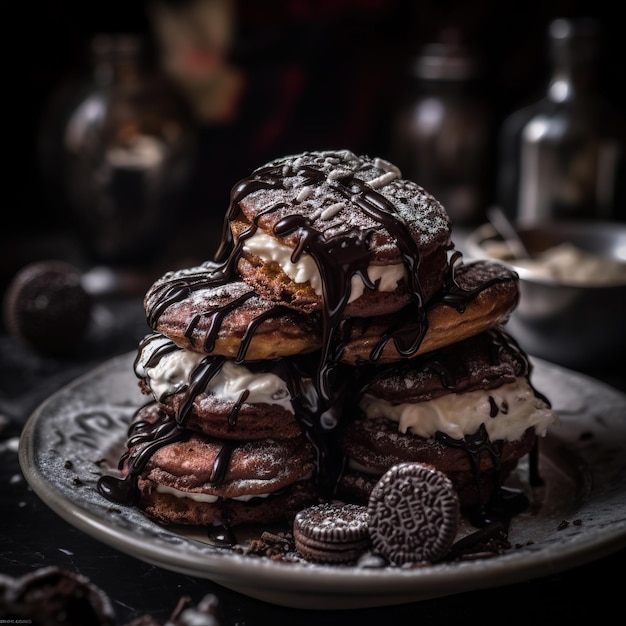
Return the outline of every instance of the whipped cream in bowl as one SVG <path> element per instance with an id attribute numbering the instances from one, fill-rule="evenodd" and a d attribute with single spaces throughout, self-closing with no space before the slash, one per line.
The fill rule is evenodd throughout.
<path id="1" fill-rule="evenodd" d="M 520 302 L 506 327 L 529 354 L 575 369 L 589 368 L 597 364 L 609 363 L 623 355 L 626 348 L 626 326 L 624 319 L 626 308 L 626 223 L 602 221 L 562 221 L 528 225 L 516 225 L 516 230 L 531 255 L 529 259 L 516 258 L 491 224 L 485 224 L 470 233 L 464 244 L 466 256 L 499 261 L 519 274 Z"/>

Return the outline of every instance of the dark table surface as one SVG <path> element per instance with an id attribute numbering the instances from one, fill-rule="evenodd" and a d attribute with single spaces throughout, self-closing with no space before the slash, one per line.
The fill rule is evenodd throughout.
<path id="1" fill-rule="evenodd" d="M 0 575 L 19 577 L 46 566 L 55 566 L 86 576 L 111 599 L 120 625 L 147 614 L 164 623 L 182 596 L 189 596 L 195 604 L 207 594 L 214 594 L 218 600 L 222 625 L 253 626 L 259 624 L 354 624 L 368 625 L 412 623 L 431 624 L 461 624 L 471 620 L 488 622 L 581 624 L 624 612 L 624 570 L 626 566 L 626 549 L 621 550 L 570 570 L 517 584 L 464 593 L 410 604 L 357 610 L 305 610 L 280 607 L 252 599 L 207 580 L 164 570 L 117 551 L 74 527 L 55 514 L 31 489 L 22 475 L 18 462 L 17 444 L 21 429 L 35 408 L 60 387 L 113 356 L 135 350 L 139 340 L 148 330 L 139 293 L 101 296 L 96 303 L 92 327 L 76 355 L 63 359 L 47 357 L 21 346 L 3 330 L 0 336 Z M 624 367 L 612 366 L 586 372 L 624 391 L 626 378 Z"/>

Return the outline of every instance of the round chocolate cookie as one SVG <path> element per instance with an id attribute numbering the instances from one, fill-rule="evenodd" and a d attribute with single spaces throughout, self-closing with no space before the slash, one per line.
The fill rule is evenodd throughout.
<path id="1" fill-rule="evenodd" d="M 199 352 L 225 356 L 242 360 L 272 359 L 284 356 L 307 353 L 318 350 L 322 343 L 320 319 L 314 315 L 303 315 L 265 299 L 253 291 L 249 285 L 235 277 L 228 279 L 217 266 L 208 263 L 201 266 L 169 272 L 155 282 L 146 293 L 144 303 L 148 323 L 152 329 L 166 336 L 180 346 Z"/>
<path id="2" fill-rule="evenodd" d="M 425 304 L 438 291 L 449 272 L 448 251 L 451 247 L 449 217 L 439 202 L 419 185 L 403 178 L 398 168 L 383 159 L 358 156 L 347 150 L 302 153 L 275 160 L 256 170 L 233 189 L 231 206 L 227 219 L 236 244 L 234 255 L 242 278 L 264 297 L 303 312 L 323 310 L 350 316 L 367 317 L 395 312 L 416 299 Z"/>
<path id="3" fill-rule="evenodd" d="M 224 498 L 218 498 L 211 502 L 204 502 L 191 497 L 182 497 L 165 492 L 156 491 L 154 483 L 140 479 L 139 484 L 140 495 L 136 505 L 149 516 L 160 523 L 171 524 L 210 526 L 220 525 L 231 528 L 245 524 L 272 524 L 286 521 L 299 510 L 317 501 L 317 493 L 311 480 L 305 480 L 296 482 L 266 496 L 240 500 Z"/>
<path id="4" fill-rule="evenodd" d="M 430 464 L 446 474 L 454 484 L 464 507 L 487 502 L 506 479 L 522 457 L 529 453 L 550 425 L 558 424 L 558 418 L 545 399 L 536 393 L 529 381 L 530 367 L 528 359 L 513 340 L 500 329 L 492 329 L 467 340 L 399 364 L 370 369 L 370 377 L 362 380 L 357 412 L 343 429 L 342 445 L 348 460 L 349 470 L 342 479 L 340 493 L 348 493 L 351 499 L 363 500 L 375 480 L 393 465 L 405 462 L 416 462 Z"/>
<path id="5" fill-rule="evenodd" d="M 454 279 L 441 290 L 428 305 L 425 319 L 420 316 L 419 307 L 411 305 L 392 315 L 369 319 L 353 318 L 343 320 L 341 324 L 342 347 L 341 361 L 355 365 L 371 362 L 381 365 L 424 354 L 443 347 L 454 344 L 505 323 L 519 302 L 518 275 L 501 264 L 481 260 L 472 263 L 455 266 Z"/>
<path id="6" fill-rule="evenodd" d="M 408 433 L 401 433 L 392 421 L 382 418 L 367 420 L 359 425 L 364 428 L 355 433 L 350 426 L 344 440 L 351 440 L 345 447 L 350 457 L 348 470 L 342 475 L 338 492 L 341 497 L 349 501 L 362 504 L 367 502 L 372 489 L 383 473 L 396 463 L 417 463 L 432 464 L 449 478 L 458 494 L 461 506 L 465 509 L 488 503 L 517 466 L 520 459 L 529 453 L 537 443 L 537 437 L 533 429 L 529 428 L 520 439 L 510 442 L 491 442 L 482 431 L 466 441 L 459 440 L 456 447 L 442 443 L 433 438 L 424 438 Z M 476 449 L 471 449 L 476 440 Z"/>
<path id="7" fill-rule="evenodd" d="M 395 465 L 389 469 L 377 483 L 371 493 L 368 504 L 369 528 L 373 551 L 387 559 L 391 564 L 400 566 L 411 563 L 436 562 L 447 554 L 456 536 L 460 515 L 460 507 L 457 494 L 451 482 L 445 475 L 431 466 L 413 463 Z"/>
<path id="8" fill-rule="evenodd" d="M 369 546 L 368 512 L 366 507 L 353 504 L 348 504 L 336 502 L 328 502 L 314 505 L 299 511 L 294 519 L 293 528 L 293 534 L 296 548 L 299 554 L 307 560 L 320 563 L 337 564 L 346 564 L 355 562 L 358 558 Z"/>
<path id="9" fill-rule="evenodd" d="M 71 353 L 82 341 L 91 320 L 92 300 L 81 284 L 81 275 L 77 268 L 67 262 L 54 260 L 33 262 L 19 270 L 9 285 L 4 298 L 4 318 L 8 332 L 16 339 L 30 348 L 45 354 L 61 356 Z"/>
<path id="10" fill-rule="evenodd" d="M 304 436 L 288 439 L 266 439 L 239 442 L 215 439 L 178 428 L 174 418 L 160 410 L 156 405 L 146 405 L 140 409 L 129 431 L 128 450 L 122 459 L 122 479 L 106 476 L 99 481 L 98 490 L 106 497 L 121 501 L 134 502 L 150 516 L 164 523 L 199 525 L 221 524 L 231 526 L 246 523 L 266 523 L 278 521 L 289 511 L 314 503 L 316 495 L 311 478 L 314 468 L 313 449 Z"/>

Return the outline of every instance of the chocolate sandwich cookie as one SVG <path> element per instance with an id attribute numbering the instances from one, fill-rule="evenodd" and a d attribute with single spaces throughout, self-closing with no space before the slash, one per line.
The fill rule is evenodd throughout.
<path id="1" fill-rule="evenodd" d="M 253 440 L 271 437 L 281 439 L 302 436 L 302 430 L 296 418 L 296 410 L 304 401 L 303 397 L 314 393 L 311 380 L 302 376 L 292 361 L 285 359 L 277 361 L 256 361 L 239 364 L 230 359 L 191 351 L 175 344 L 163 335 L 152 334 L 142 338 L 134 365 L 142 391 L 159 402 L 161 408 L 175 417 L 179 426 L 217 438 L 244 440 Z"/>
<path id="2" fill-rule="evenodd" d="M 90 323 L 93 303 L 91 297 L 83 287 L 79 270 L 71 264 L 61 260 L 46 260 L 31 263 L 23 267 L 14 277 L 7 288 L 3 302 L 4 319 L 8 332 L 22 344 L 42 353 L 57 356 L 65 356 L 76 350 L 84 339 Z"/>
<path id="3" fill-rule="evenodd" d="M 506 323 L 519 301 L 518 274 L 500 264 L 482 260 L 471 263 L 455 265 L 453 277 L 429 303 L 425 318 L 420 315 L 416 305 L 410 305 L 394 315 L 368 319 L 356 318 L 344 319 L 341 324 L 342 349 L 341 361 L 355 365 L 370 362 L 381 365 L 424 354 L 459 342 L 489 329 Z"/>
<path id="4" fill-rule="evenodd" d="M 367 507 L 354 504 L 348 504 L 327 502 L 313 505 L 298 512 L 293 522 L 293 533 L 295 545 L 299 554 L 307 560 L 320 563 L 337 564 L 346 564 L 355 562 L 368 547 L 370 543 Z"/>
<path id="5" fill-rule="evenodd" d="M 311 477 L 314 466 L 312 447 L 303 436 L 289 439 L 266 439 L 240 442 L 215 439 L 178 428 L 174 419 L 154 405 L 146 405 L 139 410 L 129 432 L 128 449 L 120 461 L 123 478 L 103 477 L 98 484 L 99 493 L 119 501 L 134 502 L 150 516 L 164 523 L 199 525 L 221 524 L 231 526 L 247 523 L 267 523 L 279 521 L 287 512 L 314 503 L 316 496 Z"/>
<path id="6" fill-rule="evenodd" d="M 247 284 L 236 277 L 225 274 L 225 269 L 208 262 L 200 266 L 169 272 L 157 280 L 146 293 L 144 301 L 148 324 L 155 331 L 166 336 L 180 346 L 200 352 L 244 360 L 270 359 L 312 352 L 320 348 L 322 342 L 320 319 L 314 315 L 303 315 L 260 296 Z"/>
<path id="7" fill-rule="evenodd" d="M 440 203 L 420 186 L 403 178 L 399 169 L 383 159 L 358 156 L 347 150 L 337 151 L 306 152 L 275 160 L 256 170 L 234 187 L 227 222 L 236 243 L 234 254 L 242 278 L 264 297 L 303 312 L 330 311 L 350 316 L 367 317 L 395 312 L 416 299 L 426 303 L 440 288 L 449 271 L 447 251 L 451 248 L 449 217 Z"/>
<path id="8" fill-rule="evenodd" d="M 450 477 L 465 507 L 489 501 L 523 456 L 532 451 L 538 436 L 544 435 L 549 427 L 558 424 L 558 418 L 545 399 L 535 391 L 529 381 L 530 363 L 515 341 L 500 329 L 493 329 L 462 342 L 397 365 L 371 369 L 370 377 L 364 377 L 358 397 L 358 414 L 346 424 L 343 434 L 343 448 L 349 460 L 349 470 L 342 479 L 341 491 L 357 501 L 365 499 L 374 482 L 391 466 L 405 462 L 418 462 L 432 465 Z"/>
<path id="9" fill-rule="evenodd" d="M 439 561 L 447 554 L 455 539 L 460 517 L 459 499 L 453 485 L 446 475 L 431 466 L 414 463 L 408 463 L 393 466 L 385 473 L 372 490 L 368 503 L 369 532 L 371 537 L 373 551 L 387 559 L 391 564 L 399 566 L 414 563 Z"/>

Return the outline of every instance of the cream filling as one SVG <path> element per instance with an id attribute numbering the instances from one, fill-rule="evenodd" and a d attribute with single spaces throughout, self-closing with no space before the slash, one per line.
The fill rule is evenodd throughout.
<path id="1" fill-rule="evenodd" d="M 220 497 L 214 495 L 183 491 L 167 486 L 157 484 L 156 489 L 157 493 L 165 493 L 173 495 L 180 498 L 188 498 L 196 502 L 209 503 L 215 503 Z M 227 499 L 239 501 L 248 501 L 254 498 L 265 498 L 271 496 L 271 493 L 265 493 L 261 494 L 257 494 L 236 496 Z"/>
<path id="2" fill-rule="evenodd" d="M 305 253 L 301 254 L 297 262 L 291 260 L 293 249 L 279 242 L 273 237 L 257 229 L 252 237 L 246 239 L 243 247 L 245 251 L 258 257 L 267 262 L 276 262 L 289 277 L 296 283 L 308 283 L 318 296 L 323 296 L 322 279 L 313 257 Z M 381 265 L 369 265 L 367 269 L 368 278 L 377 286 L 377 291 L 394 291 L 399 281 L 407 275 L 403 264 Z M 362 295 L 366 287 L 360 276 L 354 275 L 351 279 L 351 292 L 348 302 L 352 302 Z"/>
<path id="3" fill-rule="evenodd" d="M 159 493 L 165 493 L 173 495 L 180 498 L 188 498 L 197 502 L 210 503 L 216 502 L 221 497 L 215 495 L 193 492 L 184 491 L 157 483 L 156 486 L 156 491 Z M 266 498 L 272 496 L 274 492 L 268 492 L 270 493 L 249 494 L 245 494 L 224 499 L 239 501 L 248 501 L 254 498 Z M 297 480 L 308 480 L 313 476 L 311 471 L 307 475 Z"/>
<path id="4" fill-rule="evenodd" d="M 476 433 L 483 423 L 492 442 L 497 440 L 512 441 L 519 440 L 527 429 L 533 427 L 539 436 L 544 436 L 550 426 L 558 426 L 559 418 L 556 412 L 549 408 L 545 402 L 536 397 L 529 383 L 523 378 L 518 378 L 516 382 L 494 389 L 486 391 L 482 390 L 456 394 L 450 393 L 432 400 L 415 404 L 407 403 L 394 405 L 366 393 L 359 404 L 367 418 L 385 417 L 398 423 L 398 430 L 403 433 L 409 432 L 424 438 L 432 438 L 436 432 L 441 432 L 455 439 Z M 491 397 L 498 409 L 496 417 L 490 417 L 492 406 Z"/>
<path id="5" fill-rule="evenodd" d="M 294 410 L 286 381 L 273 373 L 254 373 L 244 366 L 227 360 L 217 375 L 213 377 L 206 389 L 211 394 L 223 401 L 238 402 L 243 392 L 248 391 L 246 403 L 279 405 L 293 414 Z M 154 367 L 147 367 L 151 357 L 157 349 L 169 341 L 166 337 L 153 340 L 145 348 L 140 356 L 135 370 L 138 376 L 149 378 L 152 391 L 157 399 L 161 400 L 168 395 L 176 392 L 188 385 L 194 370 L 206 355 L 182 348 L 165 354 Z"/>

